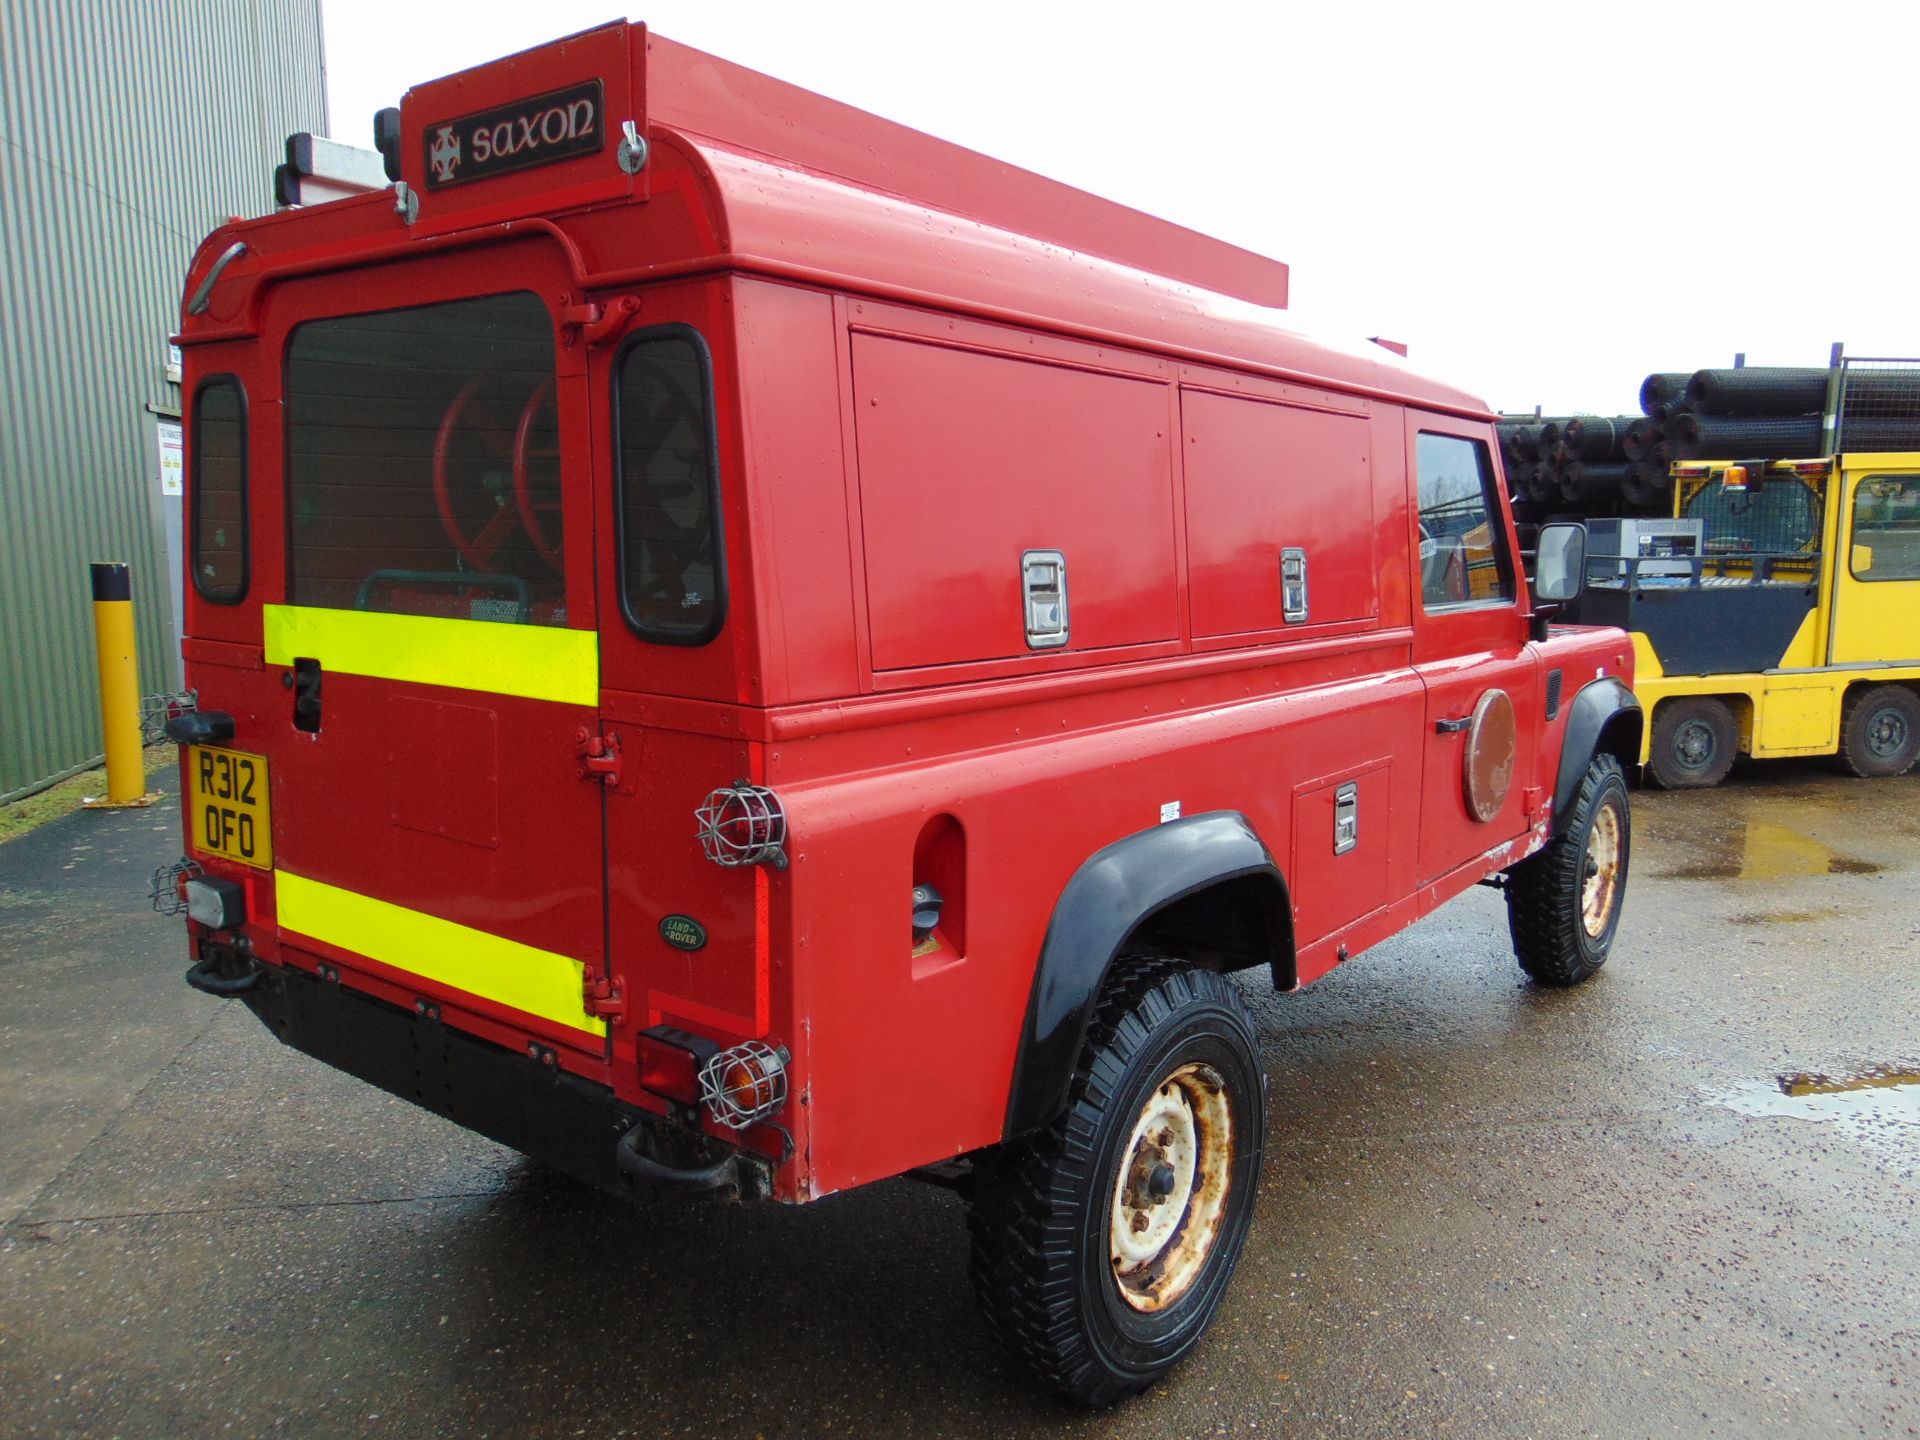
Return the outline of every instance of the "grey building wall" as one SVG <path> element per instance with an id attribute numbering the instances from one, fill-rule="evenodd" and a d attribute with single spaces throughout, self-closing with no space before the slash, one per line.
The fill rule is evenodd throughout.
<path id="1" fill-rule="evenodd" d="M 164 550 L 152 410 L 176 411 L 180 387 L 165 380 L 168 336 L 177 328 L 182 277 L 197 242 L 229 215 L 257 215 L 272 208 L 272 173 L 291 131 L 326 132 L 320 0 L 0 0 L 0 800 L 11 799 L 98 760 L 102 747 L 86 563 L 97 558 L 132 562 L 143 692 L 172 689 L 176 654 Z"/>

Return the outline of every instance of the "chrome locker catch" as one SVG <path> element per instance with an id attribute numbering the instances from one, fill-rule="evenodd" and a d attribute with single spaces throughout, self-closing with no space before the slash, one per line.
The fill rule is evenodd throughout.
<path id="1" fill-rule="evenodd" d="M 1022 555 L 1021 568 L 1027 645 L 1032 649 L 1055 648 L 1068 644 L 1069 632 L 1066 563 L 1063 553 L 1057 550 L 1028 550 Z"/>
<path id="2" fill-rule="evenodd" d="M 1283 620 L 1289 624 L 1307 621 L 1309 612 L 1306 550 L 1296 547 L 1287 547 L 1282 550 L 1280 559 Z"/>
<path id="3" fill-rule="evenodd" d="M 1334 827 L 1334 854 L 1344 854 L 1357 847 L 1357 819 L 1358 787 L 1357 782 L 1349 782 L 1339 787 L 1335 794 Z"/>

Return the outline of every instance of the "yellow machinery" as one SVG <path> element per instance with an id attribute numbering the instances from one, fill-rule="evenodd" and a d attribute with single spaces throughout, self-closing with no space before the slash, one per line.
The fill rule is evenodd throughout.
<path id="1" fill-rule="evenodd" d="M 1632 634 L 1636 652 L 1636 691 L 1651 718 L 1641 756 L 1651 779 L 1668 788 L 1707 786 L 1724 779 L 1737 753 L 1759 757 L 1835 755 L 1856 776 L 1902 775 L 1920 759 L 1920 453 L 1843 453 L 1821 460 L 1675 465 L 1675 521 L 1655 543 L 1619 544 L 1616 557 L 1590 551 L 1589 589 L 1581 602 L 1581 620 L 1620 625 Z"/>

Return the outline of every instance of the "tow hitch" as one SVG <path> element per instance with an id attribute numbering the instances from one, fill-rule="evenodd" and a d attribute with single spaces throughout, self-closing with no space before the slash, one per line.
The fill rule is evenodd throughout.
<path id="1" fill-rule="evenodd" d="M 184 976 L 191 988 L 220 997 L 238 996 L 257 987 L 265 975 L 265 967 L 258 959 L 238 945 L 212 940 L 203 940 L 200 945 L 200 957 Z"/>
<path id="2" fill-rule="evenodd" d="M 737 1201 L 767 1198 L 772 1192 L 771 1168 L 763 1158 L 740 1151 L 724 1150 L 706 1137 L 682 1132 L 651 1117 L 641 1117 L 621 1136 L 616 1145 L 616 1166 L 622 1180 L 635 1198 L 654 1200 L 708 1200 Z"/>
<path id="3" fill-rule="evenodd" d="M 208 875 L 198 863 L 184 856 L 177 863 L 154 870 L 147 895 L 156 913 L 169 916 L 185 915 L 214 932 L 230 930 L 246 920 L 245 890 L 238 883 Z M 226 940 L 210 936 L 199 940 L 197 961 L 186 973 L 185 980 L 193 989 L 226 998 L 242 994 L 258 985 L 266 969 L 251 952 L 245 939 Z"/>

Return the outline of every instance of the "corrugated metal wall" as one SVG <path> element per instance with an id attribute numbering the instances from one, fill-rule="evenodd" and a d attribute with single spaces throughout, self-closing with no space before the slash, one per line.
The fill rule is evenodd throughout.
<path id="1" fill-rule="evenodd" d="M 182 276 L 199 239 L 230 214 L 256 215 L 272 208 L 272 173 L 291 131 L 326 131 L 320 0 L 0 0 L 0 801 L 96 761 L 102 750 L 86 564 L 95 558 L 133 563 L 143 691 L 172 688 L 174 646 L 150 407 L 177 409 L 179 386 L 166 381 L 167 338 L 177 324 Z"/>

